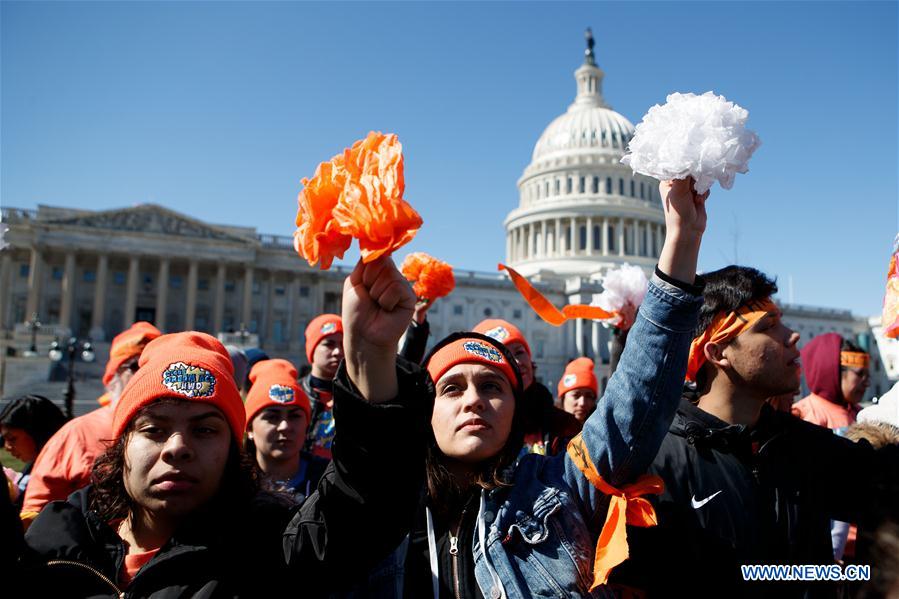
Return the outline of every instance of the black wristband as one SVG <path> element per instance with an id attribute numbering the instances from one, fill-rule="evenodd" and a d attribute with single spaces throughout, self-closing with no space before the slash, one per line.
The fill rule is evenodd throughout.
<path id="1" fill-rule="evenodd" d="M 676 279 L 664 273 L 656 265 L 655 273 L 661 280 L 686 292 L 696 296 L 701 296 L 705 286 L 705 281 L 703 277 L 697 274 L 694 283 L 690 284 Z"/>

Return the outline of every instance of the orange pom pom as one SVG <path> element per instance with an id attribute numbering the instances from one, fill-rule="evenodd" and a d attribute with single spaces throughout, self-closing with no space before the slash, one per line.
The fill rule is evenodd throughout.
<path id="1" fill-rule="evenodd" d="M 413 290 L 418 297 L 432 301 L 447 295 L 454 289 L 455 281 L 452 266 L 423 252 L 415 252 L 407 255 L 401 266 L 401 272 L 406 279 L 413 283 Z"/>
<path id="2" fill-rule="evenodd" d="M 353 239 L 358 238 L 363 261 L 370 262 L 385 254 L 391 253 L 412 239 L 422 224 L 421 216 L 403 199 L 404 181 L 402 146 L 395 135 L 371 132 L 368 136 L 326 163 L 321 163 L 312 179 L 302 179 L 304 187 L 298 198 L 297 229 L 294 235 L 295 248 L 312 266 L 320 260 L 322 269 L 329 268 L 335 256 L 341 258 Z"/>

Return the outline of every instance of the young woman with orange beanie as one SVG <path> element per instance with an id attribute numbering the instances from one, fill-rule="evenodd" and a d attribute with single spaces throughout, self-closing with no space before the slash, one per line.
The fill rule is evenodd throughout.
<path id="1" fill-rule="evenodd" d="M 558 396 L 561 409 L 571 414 L 581 422 L 585 422 L 595 409 L 598 396 L 598 383 L 594 370 L 595 366 L 592 359 L 585 357 L 581 357 L 573 360 L 567 365 L 562 377 L 558 384 Z"/>
<path id="2" fill-rule="evenodd" d="M 329 462 L 302 451 L 311 412 L 310 401 L 298 383 L 298 371 L 289 361 L 281 359 L 270 359 L 256 364 L 248 375 L 251 385 L 245 404 L 247 430 L 244 450 L 255 462 L 264 475 L 263 488 L 288 495 L 298 503 L 302 503 L 315 488 Z"/>
<path id="3" fill-rule="evenodd" d="M 246 414 L 234 381 L 230 358 L 222 345 L 207 334 L 192 332 L 165 335 L 149 343 L 140 358 L 140 368 L 124 390 L 115 410 L 111 448 L 96 462 L 92 485 L 76 492 L 67 500 L 49 503 L 27 532 L 21 563 L 28 596 L 105 597 L 200 597 L 271 596 L 288 591 L 314 596 L 351 583 L 396 546 L 407 533 L 423 479 L 426 438 L 427 407 L 415 401 L 429 385 L 425 372 L 396 361 L 395 348 L 412 314 L 416 297 L 388 257 L 357 266 L 345 283 L 343 308 L 348 354 L 335 379 L 335 409 L 341 419 L 331 464 L 312 496 L 300 507 L 292 507 L 262 490 L 242 449 Z"/>
<path id="4" fill-rule="evenodd" d="M 692 180 L 661 184 L 668 235 L 617 373 L 611 378 L 602 401 L 564 452 L 553 457 L 530 453 L 518 459 L 524 432 L 521 406 L 524 384 L 515 356 L 499 339 L 479 333 L 455 333 L 437 344 L 424 363 L 436 387 L 431 422 L 433 434 L 428 454 L 426 495 L 409 538 L 370 577 L 367 586 L 356 590 L 363 596 L 394 597 L 489 597 L 498 598 L 602 596 L 611 569 L 628 557 L 625 524 L 652 525 L 654 513 L 643 495 L 662 490 L 657 481 L 640 477 L 655 455 L 671 423 L 680 398 L 689 349 L 702 300 L 695 274 L 700 241 L 705 227 L 705 198 L 693 191 Z"/>

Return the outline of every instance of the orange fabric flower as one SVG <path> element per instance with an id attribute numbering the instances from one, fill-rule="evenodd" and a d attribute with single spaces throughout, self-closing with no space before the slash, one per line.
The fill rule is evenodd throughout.
<path id="1" fill-rule="evenodd" d="M 423 252 L 415 252 L 406 256 L 401 266 L 401 272 L 406 279 L 413 283 L 413 289 L 417 297 L 431 301 L 447 295 L 454 289 L 455 281 L 452 266 Z"/>
<path id="2" fill-rule="evenodd" d="M 328 162 L 320 164 L 313 178 L 302 180 L 304 187 L 298 198 L 297 229 L 294 235 L 295 248 L 312 266 L 320 260 L 322 269 L 328 269 L 335 257 L 342 258 L 354 238 L 358 239 L 363 261 L 370 262 L 385 254 L 391 253 L 412 239 L 422 224 L 421 216 L 403 199 L 404 179 L 402 147 L 396 135 L 372 132 L 364 139 L 358 141 Z"/>

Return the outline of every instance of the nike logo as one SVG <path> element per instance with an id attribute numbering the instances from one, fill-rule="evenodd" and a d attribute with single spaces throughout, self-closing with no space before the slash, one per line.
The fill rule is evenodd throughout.
<path id="1" fill-rule="evenodd" d="M 697 501 L 694 494 L 691 499 L 691 504 L 694 509 L 698 509 L 703 506 L 710 501 L 724 491 L 720 490 L 719 491 L 702 500 Z"/>

